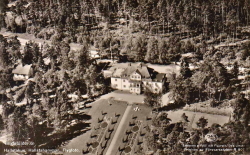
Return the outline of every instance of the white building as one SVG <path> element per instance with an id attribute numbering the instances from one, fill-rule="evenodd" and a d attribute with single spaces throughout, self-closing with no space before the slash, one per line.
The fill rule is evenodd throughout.
<path id="1" fill-rule="evenodd" d="M 15 80 L 13 81 L 24 81 L 28 79 L 29 78 L 29 74 L 31 67 L 31 65 L 26 65 L 24 66 L 20 64 L 20 65 L 17 66 L 12 72 L 14 75 L 13 79 Z"/>
<path id="2" fill-rule="evenodd" d="M 141 93 L 147 88 L 153 92 L 155 93 L 163 91 L 162 90 L 166 80 L 166 78 L 165 74 L 159 73 L 148 67 L 144 64 L 142 63 L 136 64 L 132 64 L 130 63 L 118 68 L 113 68 L 113 72 L 111 76 L 111 84 L 112 88 L 120 90 L 128 91 L 132 93 L 140 94 Z"/>
<path id="3" fill-rule="evenodd" d="M 93 47 L 89 49 L 90 55 L 91 58 L 95 59 L 100 58 L 99 50 L 96 48 Z"/>

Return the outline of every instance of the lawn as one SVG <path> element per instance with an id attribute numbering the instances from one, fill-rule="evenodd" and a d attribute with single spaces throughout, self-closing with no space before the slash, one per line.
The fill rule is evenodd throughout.
<path id="1" fill-rule="evenodd" d="M 87 143 L 94 142 L 92 148 L 96 149 L 95 153 L 104 150 L 104 155 L 109 147 L 110 143 L 111 143 L 116 132 L 125 110 L 128 106 L 127 102 L 114 100 L 105 99 L 101 99 L 89 105 L 93 106 L 89 110 L 88 114 L 92 116 L 91 120 L 91 130 L 73 139 L 67 144 L 61 148 L 72 149 L 77 149 L 82 150 L 87 148 Z M 116 145 L 110 149 L 113 155 L 120 153 L 124 154 L 128 152 L 135 154 L 143 149 L 145 149 L 144 145 L 145 137 L 148 133 L 145 127 L 151 125 L 153 116 L 152 112 L 152 108 L 144 104 L 132 104 L 127 116 L 125 117 L 126 119 L 125 126 L 124 124 L 118 134 L 118 138 L 116 138 Z M 228 116 L 216 115 L 209 114 L 196 112 L 186 111 L 182 109 L 174 111 L 168 111 L 168 117 L 172 120 L 171 123 L 175 123 L 181 121 L 181 116 L 184 112 L 188 117 L 188 118 L 192 123 L 192 128 L 197 128 L 196 123 L 201 116 L 205 117 L 208 121 L 208 126 L 210 126 L 214 123 L 217 123 L 221 125 L 228 122 L 229 118 Z M 115 115 L 119 115 L 117 121 L 113 126 L 115 130 L 109 134 L 108 130 L 111 125 L 111 118 L 115 118 Z M 98 123 L 103 116 L 107 117 L 106 123 Z M 63 153 L 66 155 L 79 155 L 83 153 L 81 152 L 79 153 Z M 95 135 L 99 135 L 95 138 L 91 138 L 91 135 Z M 108 136 L 108 140 L 104 140 Z M 104 144 L 105 147 L 101 148 Z"/>
<path id="2" fill-rule="evenodd" d="M 151 118 L 152 116 L 151 111 L 152 113 L 152 108 L 144 104 L 133 104 L 131 109 L 128 115 L 129 116 L 127 120 L 126 124 L 120 132 L 120 134 L 117 140 L 117 145 L 113 148 L 112 153 L 117 154 L 119 149 L 124 148 L 123 153 L 127 152 L 126 151 L 130 152 L 131 151 L 133 155 L 136 151 L 136 148 L 138 148 L 138 146 L 143 147 L 143 141 L 142 139 L 144 138 L 145 134 L 141 134 L 145 132 L 145 128 L 146 126 L 150 126 L 152 124 L 152 120 L 147 118 Z"/>
<path id="3" fill-rule="evenodd" d="M 196 122 L 198 122 L 199 118 L 203 117 L 207 119 L 208 119 L 208 126 L 210 126 L 214 123 L 216 123 L 222 125 L 223 125 L 229 121 L 229 116 L 216 115 L 212 114 L 203 113 L 197 112 L 187 111 L 180 109 L 179 110 L 173 111 L 168 111 L 168 119 L 169 117 L 172 121 L 170 122 L 173 123 L 180 122 L 181 120 L 181 116 L 184 112 L 185 113 L 187 117 L 188 115 L 188 119 L 191 123 L 192 121 L 192 127 L 197 129 Z"/>
<path id="4" fill-rule="evenodd" d="M 208 101 L 204 101 L 206 102 L 193 103 L 195 104 L 188 105 L 183 108 L 184 110 L 189 111 L 194 111 L 203 113 L 212 114 L 228 116 L 230 116 L 233 111 L 233 109 L 230 105 L 230 101 L 226 101 L 228 102 L 222 104 L 217 107 L 211 107 Z"/>
<path id="5" fill-rule="evenodd" d="M 124 112 L 127 106 L 127 103 L 122 101 L 114 101 L 109 102 L 109 100 L 103 99 L 90 104 L 92 107 L 89 109 L 88 114 L 92 117 L 90 121 L 92 130 L 89 131 L 73 139 L 68 143 L 64 146 L 61 148 L 70 149 L 77 149 L 81 150 L 86 147 L 87 142 L 91 142 L 91 133 L 93 133 L 95 127 L 96 128 L 101 124 L 99 123 L 98 122 L 98 118 L 102 117 L 104 115 L 101 113 L 108 113 L 104 116 L 107 118 L 110 118 L 115 116 L 115 114 L 120 114 L 118 121 L 117 119 L 117 124 L 118 124 L 123 115 Z M 82 152 L 78 153 L 66 153 L 66 152 L 63 154 L 68 155 L 82 155 Z M 114 132 L 118 126 L 119 125 L 115 125 L 114 128 Z M 112 132 L 110 139 L 112 139 L 114 134 Z M 108 146 L 111 140 L 109 140 L 107 144 L 107 146 Z M 108 103 L 113 103 L 111 104 Z"/>

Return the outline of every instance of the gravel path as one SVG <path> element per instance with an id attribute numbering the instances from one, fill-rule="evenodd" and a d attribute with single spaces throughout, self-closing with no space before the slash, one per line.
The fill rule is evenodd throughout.
<path id="1" fill-rule="evenodd" d="M 117 141 L 120 135 L 121 137 L 120 131 L 121 133 L 121 131 L 125 125 L 126 122 L 127 124 L 126 120 L 128 120 L 129 115 L 128 115 L 132 107 L 132 105 L 128 105 L 122 118 L 117 129 L 113 138 L 106 153 L 106 155 L 113 155 L 115 154 L 114 150 L 115 152 L 114 148 L 117 143 Z"/>

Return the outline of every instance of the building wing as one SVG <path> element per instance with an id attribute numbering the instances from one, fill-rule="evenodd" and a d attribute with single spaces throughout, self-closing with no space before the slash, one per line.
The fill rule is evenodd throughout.
<path id="1" fill-rule="evenodd" d="M 124 70 L 123 68 L 117 68 L 119 69 L 115 69 L 112 75 L 114 77 L 122 77 Z"/>
<path id="2" fill-rule="evenodd" d="M 18 65 L 12 72 L 14 74 L 23 75 L 27 75 L 28 77 L 31 67 L 31 65 L 27 65 L 23 66 L 22 64 Z"/>

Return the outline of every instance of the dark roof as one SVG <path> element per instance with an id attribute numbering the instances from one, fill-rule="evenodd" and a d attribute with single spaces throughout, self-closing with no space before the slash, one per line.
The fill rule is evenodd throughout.
<path id="1" fill-rule="evenodd" d="M 156 81 L 160 81 L 159 82 L 163 80 L 165 78 L 165 74 L 164 73 L 161 73 L 157 74 L 154 80 Z"/>
<path id="2" fill-rule="evenodd" d="M 118 77 L 125 77 L 129 76 L 133 73 L 136 72 L 142 76 L 142 78 L 151 78 L 151 76 L 149 76 L 153 73 L 153 69 L 147 67 L 145 64 L 141 63 L 137 64 L 133 64 L 129 63 L 130 64 L 125 64 L 127 65 L 123 68 L 115 68 L 115 71 L 113 72 L 113 76 Z"/>
<path id="3" fill-rule="evenodd" d="M 31 65 L 27 65 L 23 66 L 22 64 L 18 65 L 12 72 L 14 74 L 28 75 L 31 68 Z"/>
<path id="4" fill-rule="evenodd" d="M 116 68 L 112 75 L 115 77 L 121 77 L 123 72 L 124 72 L 124 69 L 122 68 L 118 68 L 117 70 Z"/>

